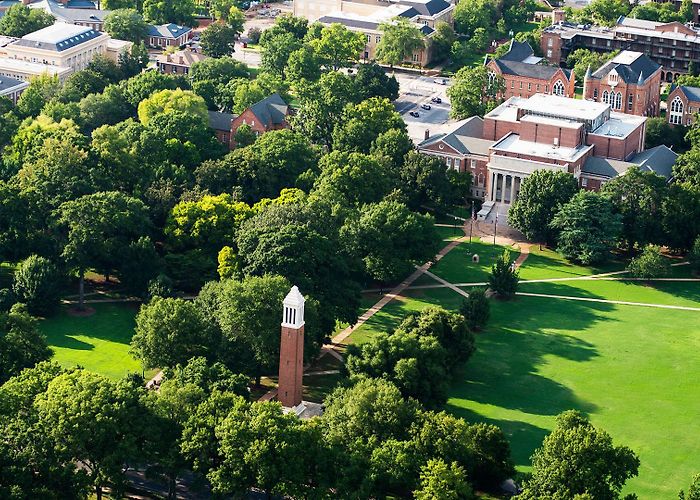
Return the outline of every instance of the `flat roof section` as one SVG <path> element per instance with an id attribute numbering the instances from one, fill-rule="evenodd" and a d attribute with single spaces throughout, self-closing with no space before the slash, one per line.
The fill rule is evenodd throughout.
<path id="1" fill-rule="evenodd" d="M 573 129 L 578 129 L 583 127 L 584 125 L 582 122 L 565 119 L 555 118 L 536 115 L 526 115 L 520 118 L 520 122 L 533 123 L 544 124 Z"/>
<path id="2" fill-rule="evenodd" d="M 614 112 L 610 114 L 610 119 L 608 120 L 596 129 L 590 132 L 592 134 L 610 137 L 623 138 L 627 136 L 645 122 L 646 117 L 644 117 Z"/>
<path id="3" fill-rule="evenodd" d="M 544 113 L 558 117 L 576 120 L 586 120 L 593 121 L 609 109 L 607 104 L 584 100 L 544 94 L 535 94 L 520 105 L 520 108 L 535 113 Z"/>
<path id="4" fill-rule="evenodd" d="M 582 146 L 575 148 L 556 146 L 552 144 L 539 143 L 521 140 L 519 134 L 512 133 L 507 135 L 492 146 L 491 150 L 527 155 L 555 161 L 559 161 L 572 162 L 577 160 L 594 146 Z"/>

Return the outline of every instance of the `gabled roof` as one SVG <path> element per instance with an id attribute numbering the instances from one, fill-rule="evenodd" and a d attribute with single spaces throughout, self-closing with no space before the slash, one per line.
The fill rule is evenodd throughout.
<path id="1" fill-rule="evenodd" d="M 499 58 L 499 60 L 514 61 L 522 62 L 534 55 L 534 51 L 528 42 L 519 42 L 512 38 L 510 45 L 509 51 Z"/>
<path id="2" fill-rule="evenodd" d="M 570 79 L 571 71 L 557 66 L 552 66 L 537 64 L 532 64 L 518 61 L 498 59 L 494 61 L 503 74 L 521 76 L 543 80 L 550 80 L 558 70 L 561 69 L 568 80 Z"/>
<path id="3" fill-rule="evenodd" d="M 424 25 L 420 27 L 420 30 L 423 34 L 427 36 L 432 34 L 435 30 L 431 28 L 431 27 L 427 25 Z"/>
<path id="4" fill-rule="evenodd" d="M 625 172 L 634 165 L 634 163 L 593 156 L 587 158 L 581 168 L 580 172 L 609 178 L 613 178 Z"/>
<path id="5" fill-rule="evenodd" d="M 24 81 L 18 80 L 17 79 L 5 76 L 0 76 L 0 93 L 7 90 L 12 89 L 19 86 L 28 87 L 29 83 Z"/>
<path id="6" fill-rule="evenodd" d="M 629 160 L 630 162 L 640 166 L 644 170 L 653 172 L 669 180 L 672 176 L 672 168 L 677 159 L 678 154 L 673 151 L 665 145 L 660 145 L 639 153 Z"/>
<path id="7" fill-rule="evenodd" d="M 682 86 L 676 86 L 674 85 L 671 90 L 671 91 L 678 87 L 682 93 L 686 96 L 689 101 L 700 102 L 700 88 L 696 87 L 686 86 L 680 85 Z"/>
<path id="8" fill-rule="evenodd" d="M 215 130 L 226 131 L 231 132 L 231 123 L 235 116 L 233 114 L 214 111 L 208 111 L 209 119 L 209 127 Z"/>
<path id="9" fill-rule="evenodd" d="M 462 155 L 475 154 L 487 156 L 493 141 L 482 139 L 483 129 L 483 118 L 476 116 L 458 122 L 453 130 L 448 133 L 437 134 L 425 140 L 418 144 L 419 149 L 435 144 L 439 142 L 443 142 Z"/>
<path id="10" fill-rule="evenodd" d="M 198 52 L 194 52 L 190 50 L 180 50 L 170 54 L 161 54 L 157 56 L 158 63 L 169 64 L 191 67 L 194 63 L 199 62 L 207 58 L 208 57 Z"/>
<path id="11" fill-rule="evenodd" d="M 171 23 L 170 24 L 158 25 L 148 25 L 148 37 L 160 37 L 164 38 L 175 39 L 179 37 L 188 32 L 192 31 L 192 28 L 178 25 Z"/>
<path id="12" fill-rule="evenodd" d="M 108 10 L 97 10 L 92 2 L 74 4 L 70 2 L 65 6 L 53 0 L 40 0 L 42 1 L 29 4 L 29 8 L 39 8 L 44 10 L 60 21 L 71 23 L 79 21 L 86 22 L 103 22 L 107 15 L 112 12 Z M 92 5 L 92 7 L 87 7 L 83 5 Z"/>
<path id="13" fill-rule="evenodd" d="M 289 108 L 288 104 L 283 100 L 279 94 L 276 93 L 250 106 L 250 111 L 263 123 L 267 125 L 280 125 L 285 122 Z"/>
<path id="14" fill-rule="evenodd" d="M 589 157 L 582 166 L 581 172 L 600 176 L 608 178 L 612 178 L 623 174 L 634 165 L 638 165 L 642 170 L 646 171 L 653 172 L 669 180 L 672 175 L 672 168 L 676 161 L 678 155 L 665 145 L 661 145 L 637 154 L 627 161 L 622 161 L 609 159 L 598 157 Z"/>
<path id="15" fill-rule="evenodd" d="M 414 1 L 408 0 L 399 0 L 398 4 L 410 6 L 417 10 L 422 16 L 434 16 L 451 7 L 451 4 L 444 0 L 430 0 L 422 1 L 418 0 Z"/>
<path id="16" fill-rule="evenodd" d="M 601 79 L 606 77 L 611 71 L 615 70 L 621 79 L 626 83 L 637 84 L 641 81 L 645 81 L 657 72 L 660 66 L 643 53 L 631 51 L 623 51 L 610 61 L 591 74 L 591 78 Z"/>

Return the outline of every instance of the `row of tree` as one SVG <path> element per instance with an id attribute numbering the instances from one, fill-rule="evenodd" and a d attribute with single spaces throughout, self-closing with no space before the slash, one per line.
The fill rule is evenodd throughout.
<path id="1" fill-rule="evenodd" d="M 633 166 L 625 173 L 605 183 L 600 192 L 579 191 L 576 181 L 566 172 L 538 171 L 524 181 L 517 199 L 509 211 L 509 221 L 529 239 L 557 245 L 558 250 L 569 259 L 586 264 L 596 263 L 606 259 L 613 249 L 621 248 L 631 253 L 650 244 L 661 244 L 681 253 L 689 251 L 700 233 L 700 187 L 682 176 L 688 165 L 682 156 L 674 169 L 674 180 L 670 185 L 659 175 Z"/>

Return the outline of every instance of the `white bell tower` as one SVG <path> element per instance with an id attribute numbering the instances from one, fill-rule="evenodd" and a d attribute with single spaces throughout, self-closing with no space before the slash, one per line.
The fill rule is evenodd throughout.
<path id="1" fill-rule="evenodd" d="M 291 289 L 283 301 L 283 320 L 280 326 L 296 329 L 304 326 L 304 309 L 305 299 L 295 284 Z"/>

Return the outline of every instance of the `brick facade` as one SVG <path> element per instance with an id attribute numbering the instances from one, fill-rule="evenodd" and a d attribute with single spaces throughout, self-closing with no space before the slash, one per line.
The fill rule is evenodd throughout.
<path id="1" fill-rule="evenodd" d="M 666 114 L 668 123 L 674 126 L 680 125 L 685 126 L 690 126 L 694 124 L 696 114 L 700 112 L 700 88 L 695 87 L 675 86 L 669 94 L 666 101 L 667 105 L 667 109 Z"/>
<path id="2" fill-rule="evenodd" d="M 303 379 L 304 325 L 298 328 L 292 328 L 282 325 L 281 332 L 280 355 L 280 361 L 278 385 L 278 399 L 284 407 L 294 407 L 302 402 Z"/>

